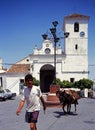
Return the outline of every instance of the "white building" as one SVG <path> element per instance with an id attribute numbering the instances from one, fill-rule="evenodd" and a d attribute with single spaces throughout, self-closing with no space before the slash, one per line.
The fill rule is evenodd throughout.
<path id="1" fill-rule="evenodd" d="M 64 35 L 64 51 L 59 44 L 56 48 L 56 77 L 62 80 L 68 80 L 72 82 L 79 80 L 83 78 L 88 78 L 88 22 L 90 17 L 88 16 L 77 14 L 74 14 L 64 17 L 63 27 Z M 26 73 L 30 72 L 36 79 L 40 80 L 40 85 L 42 92 L 48 92 L 49 90 L 50 85 L 53 81 L 54 77 L 54 45 L 51 40 L 50 41 L 48 37 L 46 37 L 43 41 L 41 49 L 40 49 L 36 46 L 35 46 L 33 54 L 28 55 L 28 56 L 21 60 L 11 67 L 7 73 L 3 78 L 5 78 L 6 83 L 5 85 L 6 87 L 11 86 L 10 88 L 14 90 L 18 93 L 19 93 L 19 84 L 22 80 L 26 74 Z M 17 68 L 19 68 L 19 72 L 18 70 Z M 68 36 L 66 35 L 69 34 Z M 26 65 L 26 69 L 25 67 Z"/>

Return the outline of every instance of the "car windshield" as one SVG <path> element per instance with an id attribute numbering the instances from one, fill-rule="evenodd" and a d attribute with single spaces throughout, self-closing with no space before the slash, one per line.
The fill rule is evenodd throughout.
<path id="1" fill-rule="evenodd" d="M 4 89 L 8 92 L 10 92 L 10 90 L 6 89 Z"/>

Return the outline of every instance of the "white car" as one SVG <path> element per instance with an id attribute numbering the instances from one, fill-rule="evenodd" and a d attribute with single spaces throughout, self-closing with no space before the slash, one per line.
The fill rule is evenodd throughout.
<path id="1" fill-rule="evenodd" d="M 3 91 L 5 90 L 0 90 L 0 100 L 1 100 L 5 101 L 7 98 L 7 94 Z"/>
<path id="2" fill-rule="evenodd" d="M 0 100 L 1 100 L 5 101 L 7 99 L 11 99 L 16 96 L 16 93 L 12 93 L 9 89 L 4 89 L 2 90 L 1 88 L 0 93 Z"/>
<path id="3" fill-rule="evenodd" d="M 4 89 L 5 94 L 6 94 L 8 99 L 11 99 L 12 97 L 12 92 L 8 89 Z"/>

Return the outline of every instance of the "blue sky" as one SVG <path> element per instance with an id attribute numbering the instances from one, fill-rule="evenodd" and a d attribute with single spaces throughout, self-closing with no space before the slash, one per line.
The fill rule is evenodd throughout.
<path id="1" fill-rule="evenodd" d="M 95 0 L 46 0 L 0 0 L 0 56 L 2 59 L 4 64 L 5 63 L 15 63 L 20 60 L 32 53 L 35 45 L 36 43 L 40 49 L 43 40 L 41 35 L 50 31 L 49 30 L 52 26 L 52 21 L 53 21 L 57 20 L 59 24 L 58 25 L 58 32 L 62 32 L 61 35 L 62 37 L 63 33 L 62 28 L 63 24 L 63 20 L 66 15 L 69 15 L 75 13 L 81 14 L 85 15 L 90 16 L 89 25 L 89 42 L 88 47 L 89 65 L 95 65 L 95 56 L 94 58 L 95 52 L 95 25 Z M 91 69 L 90 78 L 95 78 L 95 66 L 89 66 L 90 71 Z M 61 39 L 60 43 L 63 47 L 63 42 Z"/>

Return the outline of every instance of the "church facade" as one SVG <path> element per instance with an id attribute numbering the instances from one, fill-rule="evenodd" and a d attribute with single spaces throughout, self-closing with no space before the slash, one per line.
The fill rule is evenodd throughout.
<path id="1" fill-rule="evenodd" d="M 64 45 L 64 51 L 61 46 L 57 43 L 56 50 L 56 78 L 59 78 L 61 81 L 66 80 L 73 82 L 77 81 L 83 78 L 88 78 L 88 72 L 89 74 L 88 67 L 88 28 L 89 16 L 87 16 L 79 14 L 71 14 L 73 15 L 66 16 L 64 17 L 63 28 L 64 33 L 63 37 L 64 37 L 63 41 Z M 29 55 L 23 59 L 16 63 L 17 64 L 29 64 L 28 72 L 32 74 L 36 79 L 40 80 L 40 85 L 42 92 L 48 92 L 50 84 L 53 82 L 55 69 L 54 64 L 54 42 L 47 37 L 45 38 L 43 38 L 42 47 L 39 49 L 36 45 L 32 54 Z M 20 79 L 23 79 L 26 73 L 22 73 L 21 77 L 18 78 L 20 83 Z M 17 73 L 10 73 L 10 68 L 9 71 L 8 70 L 7 75 L 14 74 L 17 78 Z"/>
<path id="2" fill-rule="evenodd" d="M 76 14 L 75 14 L 68 16 L 64 17 L 63 29 L 64 31 L 64 49 L 63 51 L 61 47 L 59 44 L 56 48 L 56 77 L 60 79 L 61 81 L 66 80 L 73 82 L 79 80 L 83 78 L 88 78 L 88 26 L 89 16 L 87 16 Z M 30 71 L 33 75 L 35 77 L 40 80 L 42 88 L 43 90 L 45 85 L 48 90 L 48 84 L 49 86 L 52 82 L 54 77 L 54 44 L 47 38 L 48 39 L 43 39 L 42 48 L 40 49 L 35 46 L 33 54 L 30 54 L 30 58 L 31 64 Z M 68 32 L 69 36 L 65 36 Z"/>

